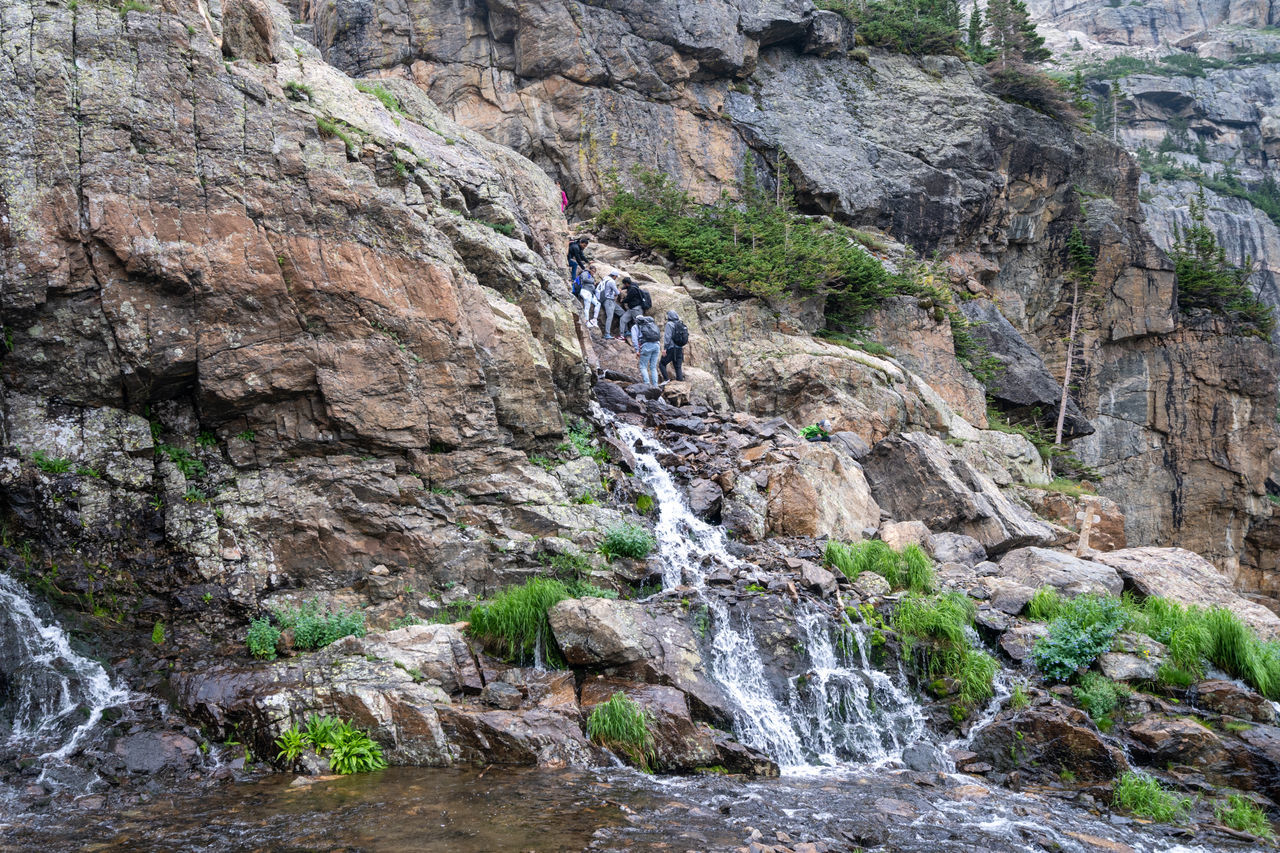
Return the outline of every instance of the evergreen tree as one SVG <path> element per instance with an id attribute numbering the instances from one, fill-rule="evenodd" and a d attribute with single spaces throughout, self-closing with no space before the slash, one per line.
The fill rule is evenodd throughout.
<path id="1" fill-rule="evenodd" d="M 991 47 L 999 59 L 1007 59 L 1012 46 L 1017 42 L 1017 31 L 1013 21 L 1010 0 L 988 0 L 986 7 L 987 30 L 989 35 Z"/>
<path id="2" fill-rule="evenodd" d="M 971 56 L 975 58 L 983 51 L 982 38 L 982 15 L 980 7 L 975 1 L 968 23 L 968 50 Z"/>
<path id="3" fill-rule="evenodd" d="M 1067 271 L 1066 276 L 1072 287 L 1072 303 L 1062 391 L 1055 432 L 1055 444 L 1061 446 L 1065 422 L 1065 413 L 1073 370 L 1076 339 L 1079 326 L 1081 292 L 1090 289 L 1094 281 L 1095 258 L 1077 226 L 1073 226 L 1067 245 Z"/>
<path id="4" fill-rule="evenodd" d="M 1270 308 L 1258 300 L 1248 283 L 1253 271 L 1252 261 L 1247 257 L 1239 268 L 1226 260 L 1225 251 L 1206 222 L 1206 205 L 1203 186 L 1190 202 L 1189 210 L 1191 223 L 1185 230 L 1175 228 L 1175 241 L 1171 254 L 1174 261 L 1179 308 L 1205 308 L 1253 329 L 1260 336 L 1269 337 L 1274 327 L 1274 319 Z"/>
<path id="5" fill-rule="evenodd" d="M 1018 32 L 1020 41 L 1019 48 L 1021 60 L 1028 63 L 1037 63 L 1044 62 L 1051 58 L 1052 52 L 1045 47 L 1045 39 L 1038 32 L 1026 6 L 1024 0 L 1011 0 L 1010 7 Z"/>

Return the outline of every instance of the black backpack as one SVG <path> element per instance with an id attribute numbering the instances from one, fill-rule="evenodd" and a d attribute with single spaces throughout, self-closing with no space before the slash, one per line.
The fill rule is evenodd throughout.
<path id="1" fill-rule="evenodd" d="M 682 347 L 688 344 L 689 338 L 688 330 L 684 323 L 679 320 L 675 320 L 671 338 L 673 346 Z"/>
<path id="2" fill-rule="evenodd" d="M 639 292 L 641 302 L 641 306 L 644 311 L 650 310 L 652 306 L 651 296 L 644 290 L 636 285 L 636 288 Z"/>
<path id="3" fill-rule="evenodd" d="M 642 343 L 655 343 L 659 341 L 661 336 L 656 324 L 649 318 L 646 322 L 642 322 L 640 326 L 640 336 Z"/>

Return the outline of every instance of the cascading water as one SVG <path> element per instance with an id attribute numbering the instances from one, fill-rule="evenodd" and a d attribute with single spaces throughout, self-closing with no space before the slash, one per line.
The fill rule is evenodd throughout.
<path id="1" fill-rule="evenodd" d="M 0 754 L 35 755 L 42 772 L 36 782 L 85 784 L 85 780 L 67 761 L 97 727 L 107 709 L 129 702 L 133 694 L 112 684 L 102 665 L 75 652 L 62 628 L 41 618 L 23 588 L 9 577 L 0 574 L 0 738 Z"/>
<path id="2" fill-rule="evenodd" d="M 852 761 L 878 763 L 891 759 L 924 734 L 924 716 L 919 706 L 886 675 L 868 664 L 866 626 L 840 625 L 838 641 L 832 639 L 833 614 L 803 607 L 795 614 L 812 670 L 790 679 L 788 696 L 776 697 L 747 617 L 734 618 L 725 603 L 704 589 L 709 567 L 722 566 L 733 574 L 747 567 L 729 552 L 724 529 L 701 520 L 690 511 L 678 486 L 656 457 L 667 449 L 637 426 L 616 423 L 617 435 L 634 450 L 638 475 L 658 497 L 658 518 L 655 529 L 665 589 L 686 585 L 696 591 L 712 615 L 711 672 L 736 708 L 735 725 L 739 739 L 773 758 L 786 773 L 803 773 Z"/>

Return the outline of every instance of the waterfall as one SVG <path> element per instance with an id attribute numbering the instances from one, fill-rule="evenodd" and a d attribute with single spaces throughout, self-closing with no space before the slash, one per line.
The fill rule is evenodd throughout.
<path id="1" fill-rule="evenodd" d="M 6 753 L 37 753 L 41 774 L 37 782 L 43 782 L 71 757 L 98 725 L 106 710 L 131 700 L 131 693 L 113 685 L 102 665 L 75 652 L 62 628 L 39 617 L 26 591 L 10 577 L 0 574 L 0 738 L 0 750 Z"/>
<path id="2" fill-rule="evenodd" d="M 665 589 L 691 586 L 711 613 L 711 677 L 722 687 L 735 709 L 735 732 L 742 742 L 771 756 L 786 773 L 807 773 L 852 762 L 880 763 L 899 757 L 902 749 L 924 736 L 924 715 L 918 704 L 887 675 L 872 668 L 867 655 L 867 628 L 838 620 L 819 607 L 798 606 L 795 618 L 811 670 L 790 677 L 787 695 L 778 697 L 765 674 L 765 666 L 746 615 L 735 616 L 724 602 L 707 591 L 704 583 L 710 567 L 722 566 L 733 575 L 747 566 L 729 552 L 724 529 L 696 517 L 689 509 L 682 492 L 656 456 L 669 451 L 640 427 L 614 422 L 617 435 L 634 451 L 637 474 L 657 496 L 658 517 L 655 530 Z"/>

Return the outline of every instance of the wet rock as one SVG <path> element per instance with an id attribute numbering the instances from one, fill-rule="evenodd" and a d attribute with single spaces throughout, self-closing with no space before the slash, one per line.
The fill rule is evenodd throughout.
<path id="1" fill-rule="evenodd" d="M 1108 565 L 1083 560 L 1061 552 L 1032 547 L 1017 549 L 1000 558 L 1000 566 L 1003 574 L 1033 589 L 1049 585 L 1064 594 L 1073 596 L 1088 593 L 1103 593 L 1118 596 L 1122 592 L 1124 584 L 1117 572 Z"/>
<path id="2" fill-rule="evenodd" d="M 801 575 L 800 579 L 803 586 L 823 597 L 828 597 L 835 593 L 837 585 L 836 576 L 830 571 L 807 560 L 798 560 Z"/>
<path id="3" fill-rule="evenodd" d="M 728 703 L 722 692 L 708 677 L 691 629 L 679 618 L 635 602 L 594 598 L 563 600 L 548 613 L 554 638 L 571 666 L 588 668 L 615 676 L 676 687 L 688 695 L 694 712 L 699 718 L 724 724 L 731 720 Z"/>
<path id="4" fill-rule="evenodd" d="M 513 710 L 521 705 L 524 697 L 517 687 L 501 682 L 494 682 L 484 686 L 480 694 L 480 700 L 486 704 L 504 710 Z"/>
<path id="5" fill-rule="evenodd" d="M 131 773 L 142 773 L 155 774 L 168 770 L 180 770 L 191 766 L 199 756 L 197 744 L 188 737 L 170 732 L 142 732 L 116 740 L 112 751 L 123 758 L 126 769 Z"/>
<path id="6" fill-rule="evenodd" d="M 670 772 L 690 771 L 698 767 L 717 764 L 719 753 L 708 725 L 695 723 L 692 719 L 685 694 L 676 688 L 605 678 L 589 678 L 582 683 L 581 702 L 583 713 L 588 716 L 596 706 L 608 700 L 617 692 L 624 693 L 651 716 L 650 732 L 653 736 L 656 756 L 654 769 Z"/>
<path id="7" fill-rule="evenodd" d="M 904 521 L 902 522 L 885 522 L 881 524 L 878 533 L 879 538 L 896 551 L 900 551 L 909 545 L 922 545 L 930 538 L 930 531 L 924 523 L 919 521 Z"/>
<path id="8" fill-rule="evenodd" d="M 606 410 L 616 413 L 624 413 L 629 412 L 638 413 L 643 411 L 638 401 L 615 382 L 601 381 L 596 383 L 594 390 L 596 398 Z"/>
<path id="9" fill-rule="evenodd" d="M 733 739 L 725 732 L 715 729 L 712 734 L 717 750 L 718 764 L 732 773 L 737 773 L 755 777 L 775 777 L 779 775 L 779 768 L 775 762 L 762 753 L 744 745 Z"/>
<path id="10" fill-rule="evenodd" d="M 1128 735 L 1140 744 L 1139 751 L 1145 762 L 1159 766 L 1169 761 L 1196 766 L 1221 764 L 1228 755 L 1220 738 L 1213 732 L 1200 723 L 1181 718 L 1172 719 L 1155 716 L 1150 716 L 1128 727 Z"/>
<path id="11" fill-rule="evenodd" d="M 1262 605 L 1244 598 L 1234 591 L 1228 578 L 1202 557 L 1185 549 L 1145 547 L 1127 549 L 1100 554 L 1095 558 L 1098 562 L 1114 568 L 1124 580 L 1145 595 L 1163 596 L 1183 604 L 1209 608 L 1220 606 L 1230 609 L 1265 639 L 1280 637 L 1280 617 Z"/>
<path id="12" fill-rule="evenodd" d="M 504 710 L 482 710 L 450 705 L 441 705 L 436 708 L 439 718 L 439 725 L 455 761 L 477 764 L 534 765 L 546 767 L 591 766 L 595 751 L 583 735 L 581 715 L 551 710 L 533 709 L 520 712 Z"/>
<path id="13" fill-rule="evenodd" d="M 950 532 L 932 533 L 924 542 L 925 549 L 936 562 L 943 563 L 955 562 L 972 567 L 986 560 L 986 551 L 982 544 L 972 537 Z"/>
<path id="14" fill-rule="evenodd" d="M 691 482 L 686 492 L 689 508 L 697 516 L 711 523 L 719 523 L 724 493 L 723 489 L 715 482 L 711 480 L 699 478 Z"/>
<path id="15" fill-rule="evenodd" d="M 938 438 L 921 433 L 904 433 L 880 441 L 863 461 L 864 470 L 877 501 L 895 518 L 920 519 L 932 530 L 962 533 L 978 540 L 991 555 L 1019 546 L 1039 543 L 1052 536 L 1049 528 L 1031 517 L 1030 513 L 1004 496 L 993 482 L 966 462 L 955 458 Z"/>
<path id="16" fill-rule="evenodd" d="M 945 770 L 947 766 L 947 762 L 941 750 L 932 744 L 922 743 L 915 743 L 903 750 L 902 757 L 905 764 L 912 770 L 919 772 L 933 772 Z"/>
<path id="17" fill-rule="evenodd" d="M 1056 705 L 1042 705 L 1014 714 L 1003 714 L 975 736 L 971 749 L 1000 772 L 1019 771 L 1024 774 L 1056 776 L 1063 769 L 1070 769 L 1081 782 L 1106 782 L 1114 778 L 1128 766 L 1121 751 L 1107 742 L 1090 723 L 1088 715 L 1079 709 Z"/>
<path id="18" fill-rule="evenodd" d="M 794 459 L 781 462 L 771 471 L 768 482 L 768 517 L 770 530 L 778 534 L 792 536 L 827 536 L 838 539 L 858 539 L 865 527 L 878 525 L 881 510 L 872 496 L 861 468 L 822 442 L 805 442 L 794 448 Z"/>
<path id="19" fill-rule="evenodd" d="M 1195 700 L 1200 706 L 1208 710 L 1243 720 L 1274 725 L 1277 715 L 1272 703 L 1254 691 L 1239 686 L 1229 681 L 1211 679 L 1198 682 L 1193 689 Z"/>
<path id="20" fill-rule="evenodd" d="M 887 580 L 880 575 L 873 572 L 862 572 L 852 584 L 854 590 L 863 600 L 883 597 L 891 592 L 891 587 Z"/>

